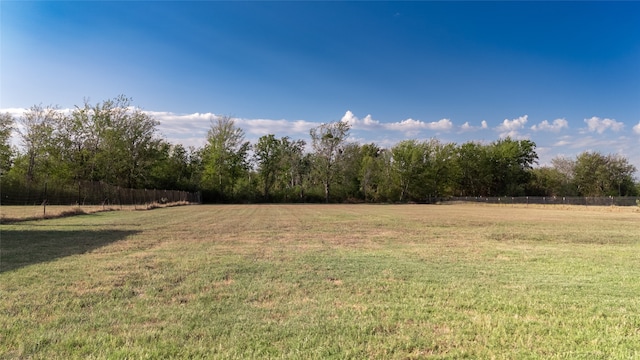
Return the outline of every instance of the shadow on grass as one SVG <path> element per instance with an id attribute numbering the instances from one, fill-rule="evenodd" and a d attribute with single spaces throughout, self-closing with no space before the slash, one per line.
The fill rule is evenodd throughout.
<path id="1" fill-rule="evenodd" d="M 60 231 L 52 230 L 2 230 L 0 237 L 0 273 L 30 265 L 49 261 L 68 256 L 85 253 L 93 250 L 124 239 L 128 236 L 138 233 L 140 231 L 106 230 L 64 230 Z"/>

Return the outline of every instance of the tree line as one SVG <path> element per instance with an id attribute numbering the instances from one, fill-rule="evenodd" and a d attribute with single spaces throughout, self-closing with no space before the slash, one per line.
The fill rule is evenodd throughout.
<path id="1" fill-rule="evenodd" d="M 157 129 L 159 122 L 132 104 L 131 98 L 121 96 L 92 105 L 87 101 L 67 113 L 51 106 L 34 105 L 16 120 L 10 113 L 0 114 L 0 179 L 3 192 L 20 187 L 37 187 L 43 184 L 72 186 L 87 181 L 99 181 L 120 187 L 193 191 L 202 191 L 204 201 L 213 202 L 423 202 L 453 196 L 640 196 L 640 183 L 635 182 L 634 175 L 637 169 L 623 156 L 586 151 L 574 158 L 555 157 L 550 166 L 537 167 L 536 144 L 531 140 L 500 139 L 490 143 L 467 142 L 462 144 L 444 143 L 437 139 L 401 141 L 391 148 L 382 148 L 374 143 L 360 144 L 348 141 L 350 125 L 344 122 L 332 122 L 310 129 L 308 141 L 270 134 L 261 137 L 253 144 L 246 140 L 244 132 L 230 116 L 212 118 L 205 145 L 199 148 L 172 144 L 162 138 Z M 21 142 L 21 148 L 10 146 L 10 138 L 15 130 Z"/>

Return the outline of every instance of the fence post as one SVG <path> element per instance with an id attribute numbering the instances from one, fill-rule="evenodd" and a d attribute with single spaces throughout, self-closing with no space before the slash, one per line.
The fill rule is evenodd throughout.
<path id="1" fill-rule="evenodd" d="M 44 189 L 43 204 L 43 218 L 46 218 L 46 212 L 47 194 L 47 183 L 46 181 L 44 185 Z"/>

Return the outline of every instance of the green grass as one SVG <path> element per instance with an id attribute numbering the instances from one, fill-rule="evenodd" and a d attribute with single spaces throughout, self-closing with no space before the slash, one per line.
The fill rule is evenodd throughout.
<path id="1" fill-rule="evenodd" d="M 397 358 L 600 359 L 640 357 L 640 213 L 627 211 L 582 211 L 562 209 L 463 205 L 438 206 L 344 205 L 202 206 L 167 208 L 141 212 L 109 212 L 0 225 L 0 358 L 302 358 Z"/>

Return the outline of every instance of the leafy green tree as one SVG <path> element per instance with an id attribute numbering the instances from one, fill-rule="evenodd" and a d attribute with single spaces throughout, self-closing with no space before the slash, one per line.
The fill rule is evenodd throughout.
<path id="1" fill-rule="evenodd" d="M 169 162 L 173 170 L 169 172 L 175 174 L 174 176 L 175 186 L 167 189 L 174 189 L 188 191 L 196 191 L 197 187 L 195 183 L 192 182 L 194 169 L 192 165 L 193 162 L 192 153 L 181 144 L 172 144 L 170 151 Z"/>
<path id="2" fill-rule="evenodd" d="M 51 168 L 50 164 L 52 148 L 52 138 L 55 128 L 56 119 L 59 115 L 58 109 L 51 106 L 34 105 L 23 114 L 19 119 L 21 126 L 18 132 L 22 142 L 25 159 L 21 164 L 26 167 L 24 170 L 27 184 L 29 185 L 35 182 L 46 181 Z"/>
<path id="3" fill-rule="evenodd" d="M 55 153 L 57 166 L 59 170 L 61 181 L 77 183 L 79 192 L 81 182 L 85 181 L 104 180 L 97 176 L 96 167 L 96 155 L 101 144 L 100 138 L 98 136 L 91 112 L 91 108 L 86 100 L 83 107 L 77 107 L 68 115 L 57 117 L 53 139 L 56 149 Z"/>
<path id="4" fill-rule="evenodd" d="M 455 180 L 457 175 L 457 171 L 455 159 L 456 155 L 456 149 L 455 144 L 449 144 L 443 143 L 436 139 L 432 139 L 424 143 L 425 148 L 428 159 L 423 181 L 428 196 L 432 196 L 436 198 L 453 194 L 453 190 L 455 186 Z"/>
<path id="5" fill-rule="evenodd" d="M 526 188 L 526 194 L 534 196 L 564 196 L 564 176 L 560 171 L 553 167 L 539 167 L 531 170 L 531 176 L 528 184 Z"/>
<path id="6" fill-rule="evenodd" d="M 607 156 L 607 164 L 610 182 L 609 194 L 613 196 L 635 196 L 639 193 L 635 192 L 634 180 L 633 176 L 637 170 L 636 167 L 629 163 L 628 159 L 620 155 L 611 154 Z"/>
<path id="7" fill-rule="evenodd" d="M 382 176 L 382 167 L 384 166 L 381 155 L 383 150 L 373 143 L 366 144 L 361 147 L 361 157 L 359 167 L 359 179 L 360 187 L 365 202 L 376 201 L 379 199 L 378 189 Z"/>
<path id="8" fill-rule="evenodd" d="M 184 190 L 196 191 L 201 189 L 203 171 L 204 167 L 203 159 L 204 157 L 204 148 L 197 148 L 193 146 L 189 146 L 186 150 L 187 150 L 187 155 L 188 161 L 187 172 L 188 176 L 187 183 L 189 186 Z"/>
<path id="9" fill-rule="evenodd" d="M 538 157 L 535 151 L 536 144 L 529 140 L 512 140 L 510 137 L 493 142 L 488 149 L 489 160 L 492 176 L 492 180 L 491 195 L 500 195 L 519 196 L 524 195 L 524 189 L 530 178 L 533 165 L 537 161 Z"/>
<path id="10" fill-rule="evenodd" d="M 93 119 L 92 124 L 97 135 L 98 146 L 95 160 L 99 178 L 115 185 L 132 188 L 141 188 L 149 181 L 147 177 L 154 164 L 157 153 L 162 141 L 157 133 L 157 126 L 159 122 L 138 108 L 132 106 L 131 99 L 123 95 L 107 100 L 94 106 L 91 113 Z"/>
<path id="11" fill-rule="evenodd" d="M 584 152 L 576 157 L 574 172 L 574 181 L 581 195 L 586 196 L 604 196 L 608 189 L 609 185 L 609 177 L 607 173 L 606 159 L 602 154 L 595 152 Z"/>
<path id="12" fill-rule="evenodd" d="M 305 188 L 310 180 L 312 164 L 311 158 L 311 154 L 305 154 L 304 150 L 306 145 L 305 140 L 292 140 L 288 137 L 284 137 L 280 140 L 281 144 L 281 168 L 282 174 L 280 187 L 284 192 L 284 200 L 289 201 L 295 199 L 298 201 L 304 201 L 305 195 Z"/>
<path id="13" fill-rule="evenodd" d="M 304 154 L 305 141 L 301 140 L 292 141 L 289 137 L 284 137 L 278 140 L 272 133 L 259 138 L 256 144 L 253 145 L 253 158 L 256 165 L 258 183 L 260 184 L 260 191 L 264 200 L 269 201 L 274 201 L 274 195 L 286 201 L 293 199 L 303 200 L 304 194 L 303 184 L 308 177 L 309 173 L 309 156 Z"/>
<path id="14" fill-rule="evenodd" d="M 362 147 L 356 143 L 349 143 L 344 146 L 341 157 L 341 161 L 338 167 L 336 179 L 336 185 L 334 188 L 334 194 L 338 194 L 338 198 L 342 201 L 350 201 L 348 202 L 361 201 L 363 198 L 360 182 L 360 168 L 363 156 Z"/>
<path id="15" fill-rule="evenodd" d="M 13 117 L 10 113 L 0 113 L 0 177 L 7 173 L 11 167 L 12 163 L 13 155 L 14 151 L 10 143 L 11 136 L 13 131 L 15 121 Z"/>
<path id="16" fill-rule="evenodd" d="M 598 152 L 583 152 L 575 159 L 574 174 L 574 182 L 581 196 L 616 196 L 631 195 L 635 194 L 633 176 L 636 170 L 634 166 L 630 164 L 626 158 L 614 155 L 604 155 Z"/>
<path id="17" fill-rule="evenodd" d="M 339 168 L 347 138 L 350 130 L 350 124 L 341 121 L 324 124 L 310 130 L 310 134 L 312 142 L 312 147 L 314 151 L 314 168 L 320 180 L 323 185 L 325 202 L 328 203 L 330 198 L 330 192 L 331 186 Z"/>
<path id="18" fill-rule="evenodd" d="M 262 194 L 265 200 L 269 201 L 271 197 L 270 194 L 283 167 L 283 148 L 281 140 L 275 138 L 274 134 L 269 134 L 259 138 L 257 143 L 253 146 L 254 160 L 256 162 L 258 174 L 262 185 Z"/>
<path id="19" fill-rule="evenodd" d="M 145 188 L 160 189 L 177 189 L 177 181 L 182 170 L 180 165 L 173 161 L 172 156 L 172 145 L 168 143 L 162 143 L 156 150 L 156 154 L 154 163 L 149 172 L 145 186 Z"/>
<path id="20" fill-rule="evenodd" d="M 392 156 L 392 169 L 400 191 L 399 198 L 399 202 L 410 200 L 422 200 L 426 195 L 425 189 L 423 185 L 425 172 L 428 166 L 430 154 L 427 147 L 424 143 L 413 140 L 404 140 L 395 145 L 391 150 Z"/>
<path id="21" fill-rule="evenodd" d="M 461 196 L 487 196 L 490 192 L 492 178 L 491 169 L 489 165 L 489 159 L 488 148 L 479 143 L 473 142 L 467 142 L 456 148 L 455 167 L 457 171 L 456 182 L 456 193 Z"/>
<path id="22" fill-rule="evenodd" d="M 150 171 L 145 188 L 173 190 L 193 191 L 197 191 L 197 185 L 192 182 L 192 170 L 190 154 L 181 144 L 177 144 L 173 145 L 167 142 L 162 142 L 157 149 L 154 164 Z"/>
<path id="23" fill-rule="evenodd" d="M 375 194 L 378 201 L 389 202 L 393 202 L 398 201 L 400 194 L 400 188 L 394 167 L 394 163 L 392 149 L 381 149 L 377 159 L 380 165 L 380 175 L 377 191 Z"/>
<path id="24" fill-rule="evenodd" d="M 203 151 L 203 165 L 202 184 L 203 188 L 212 191 L 215 197 L 219 200 L 231 199 L 235 197 L 236 186 L 240 178 L 248 174 L 249 167 L 248 153 L 250 149 L 250 143 L 244 140 L 244 131 L 235 125 L 235 121 L 231 117 L 225 116 L 213 118 L 211 121 L 211 127 L 208 132 L 207 139 L 207 143 Z"/>
<path id="25" fill-rule="evenodd" d="M 577 196 L 579 193 L 576 185 L 574 180 L 575 174 L 575 159 L 570 159 L 562 156 L 558 156 L 551 159 L 552 168 L 556 171 L 558 176 L 560 180 L 561 186 L 558 195 L 565 196 Z"/>

